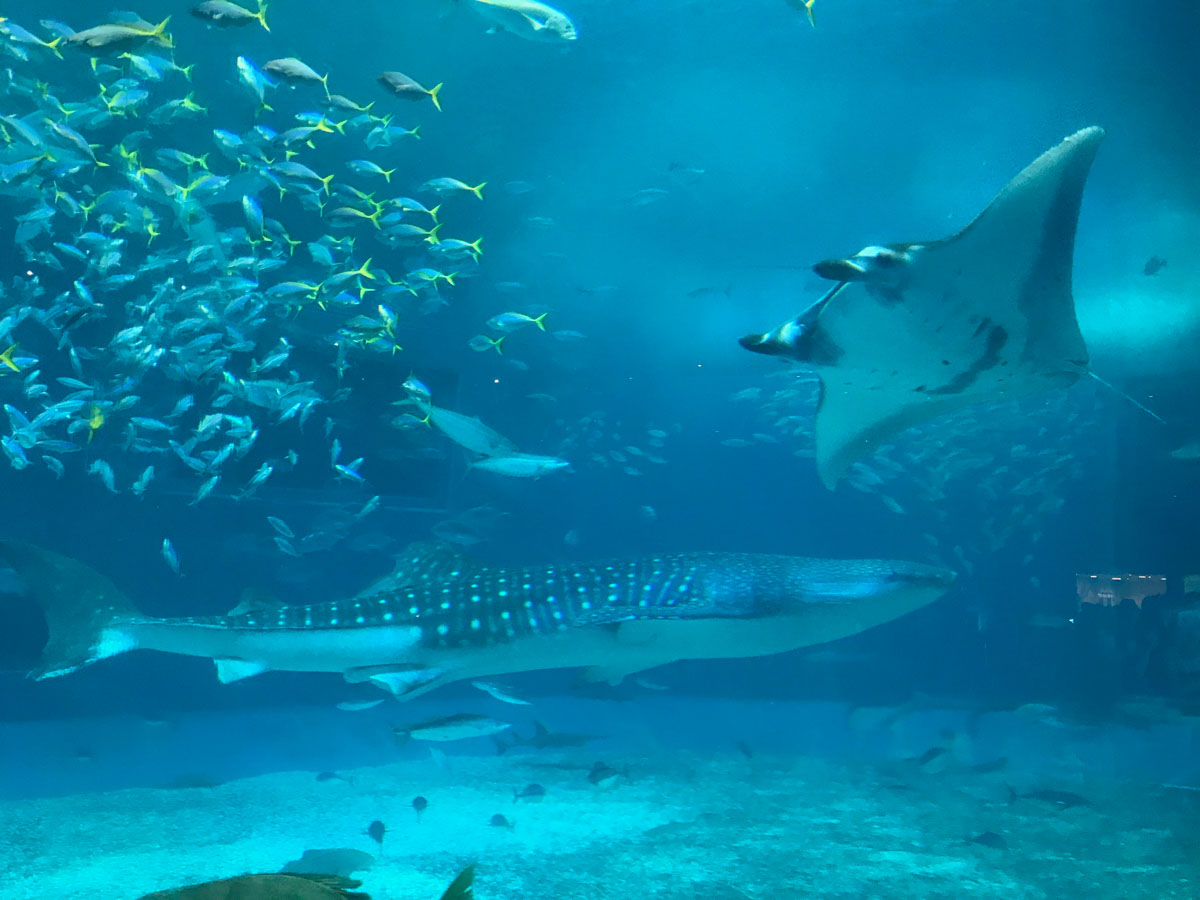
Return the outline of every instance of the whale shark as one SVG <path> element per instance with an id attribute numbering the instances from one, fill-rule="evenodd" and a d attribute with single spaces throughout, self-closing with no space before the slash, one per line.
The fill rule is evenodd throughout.
<path id="1" fill-rule="evenodd" d="M 1076 318 L 1072 287 L 1073 248 L 1084 185 L 1104 132 L 1097 126 L 1078 131 L 1038 157 L 1003 188 L 986 209 L 957 233 L 936 241 L 867 247 L 851 257 L 818 262 L 812 270 L 836 285 L 795 318 L 769 332 L 741 337 L 743 348 L 812 366 L 820 378 L 821 390 L 815 425 L 817 474 L 831 490 L 848 468 L 909 428 L 976 403 L 1020 397 L 1051 388 L 1069 386 L 1089 372 L 1089 355 Z"/>
<path id="2" fill-rule="evenodd" d="M 891 621 L 940 598 L 955 580 L 954 572 L 932 566 L 892 560 L 836 560 L 743 553 L 685 553 L 601 562 L 509 567 L 486 565 L 440 544 L 412 544 L 391 574 L 349 599 L 307 605 L 244 607 L 231 615 L 167 618 L 145 616 L 113 582 L 83 562 L 28 543 L 0 542 L 0 561 L 14 569 L 45 614 L 50 634 L 40 665 L 29 676 L 38 679 L 62 676 L 103 659 L 140 648 L 215 660 L 219 680 L 227 683 L 268 671 L 338 672 L 349 682 L 370 682 L 405 700 L 458 680 L 552 668 L 585 667 L 584 680 L 616 682 L 628 674 L 683 659 L 732 658 L 773 654 L 842 638 Z"/>

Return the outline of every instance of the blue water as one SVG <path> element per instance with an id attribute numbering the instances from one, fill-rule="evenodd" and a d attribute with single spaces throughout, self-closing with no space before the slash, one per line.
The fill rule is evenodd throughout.
<path id="1" fill-rule="evenodd" d="M 954 824 L 935 841 L 944 849 L 1006 817 L 1010 849 L 988 859 L 986 876 L 943 875 L 931 896 L 1194 896 L 1200 627 L 1180 579 L 1195 570 L 1196 463 L 1172 452 L 1197 439 L 1190 385 L 1200 330 L 1195 36 L 1200 10 L 1187 1 L 1132 8 L 1107 2 L 910 2 L 816 0 L 816 27 L 784 0 L 611 4 L 580 0 L 567 7 L 579 38 L 554 44 L 489 33 L 467 2 L 356 0 L 340 5 L 277 1 L 259 25 L 217 30 L 188 15 L 187 5 L 147 0 L 136 11 L 149 23 L 171 17 L 175 61 L 195 73 L 129 86 L 152 93 L 139 114 L 78 126 L 107 166 L 38 170 L 0 183 L 0 347 L 32 355 L 22 372 L 0 369 L 0 399 L 32 418 L 71 391 L 59 378 L 91 383 L 105 421 L 88 427 L 88 406 L 54 427 L 53 438 L 72 440 L 60 478 L 31 451 L 29 467 L 0 466 L 1 532 L 86 561 L 118 585 L 150 616 L 222 615 L 251 587 L 290 605 L 350 597 L 389 571 L 404 546 L 470 520 L 468 553 L 497 565 L 731 550 L 837 558 L 892 558 L 949 566 L 960 575 L 943 600 L 864 634 L 807 650 L 747 660 L 686 660 L 647 674 L 651 683 L 579 688 L 572 671 L 513 673 L 503 679 L 532 709 L 488 701 L 466 682 L 356 716 L 332 709 L 340 701 L 378 696 L 335 675 L 271 673 L 223 686 L 206 659 L 138 652 L 35 683 L 22 676 L 37 664 L 46 629 L 36 608 L 11 572 L 0 578 L 0 803 L 159 787 L 200 772 L 218 783 L 276 773 L 371 769 L 427 757 L 394 746 L 388 726 L 457 710 L 598 733 L 600 743 L 546 758 L 634 767 L 644 782 L 728 802 L 748 747 L 757 791 L 794 777 L 803 785 L 819 778 L 804 765 L 845 766 L 826 785 L 847 800 L 840 820 L 861 829 L 838 846 L 919 852 L 854 821 L 859 797 L 890 798 L 889 768 L 950 745 L 959 768 L 919 773 L 923 800 L 954 792 Z M 1083 127 L 1107 130 L 1084 195 L 1074 258 L 1078 317 L 1095 372 L 1165 420 L 1165 425 L 1089 378 L 1066 390 L 972 408 L 900 435 L 833 492 L 819 482 L 811 452 L 816 389 L 775 361 L 742 351 L 737 338 L 770 329 L 812 304 L 828 284 L 809 272 L 816 261 L 854 254 L 863 245 L 943 238 L 969 222 L 1023 165 Z M 381 293 L 367 293 L 359 308 L 319 311 L 313 303 L 253 330 L 251 351 L 229 351 L 220 364 L 235 380 L 286 338 L 292 354 L 266 377 L 311 381 L 317 397 L 302 423 L 237 399 L 220 408 L 222 374 L 177 378 L 179 344 L 223 326 L 220 312 L 194 333 L 162 336 L 160 362 L 146 368 L 119 361 L 112 343 L 164 276 L 102 292 L 102 274 L 138 273 L 149 255 L 174 258 L 176 285 L 159 302 L 219 277 L 180 261 L 206 241 L 179 224 L 176 205 L 136 185 L 115 148 L 138 145 L 144 166 L 165 146 L 210 156 L 223 177 L 245 170 L 213 148 L 212 129 L 281 131 L 321 104 L 320 86 L 277 87 L 258 118 L 233 61 L 296 56 L 327 76 L 331 88 L 422 136 L 372 150 L 363 142 L 370 125 L 295 145 L 297 162 L 378 196 L 418 197 L 427 179 L 459 177 L 484 193 L 444 198 L 442 236 L 482 242 L 482 256 L 445 264 L 421 244 L 395 250 L 377 242 L 376 228 L 335 229 L 295 190 L 255 189 L 264 212 L 298 241 L 354 235 L 351 257 L 397 276 L 420 265 L 461 273 L 454 284 L 387 299 L 399 350 L 351 347 L 340 378 L 333 365 L 339 328 L 354 315 L 375 317 Z M 772 874 L 769 853 L 787 854 L 786 840 L 691 894 L 648 875 L 577 896 L 921 896 L 919 887 L 879 884 L 892 860 L 826 883 L 814 872 Z M 477 417 L 528 453 L 561 457 L 572 467 L 537 479 L 505 477 L 471 469 L 468 454 L 428 427 L 396 428 L 406 378 L 416 377 L 442 407 Z M 172 435 L 183 442 L 209 411 L 252 416 L 259 435 L 205 500 L 192 502 L 207 476 L 188 470 L 159 434 L 142 454 L 129 446 L 129 416 L 163 418 L 184 394 L 197 402 Z M 63 46 L 64 58 L 2 34 L 4 111 L 43 133 L 58 113 L 20 87 L 39 83 L 64 102 L 95 106 L 98 80 L 86 53 Z M 150 247 L 135 225 L 108 273 L 55 251 L 98 223 L 83 224 L 54 195 L 128 190 L 161 224 Z M 1070 863 L 1099 833 L 1150 828 L 1155 802 L 1169 837 L 1111 873 L 1057 883 L 1050 856 Z M 1077 573 L 1166 574 L 1172 588 L 1142 606 L 1079 607 Z M 568 896 L 558 881 L 527 869 L 570 866 L 549 843 L 497 861 L 490 891 L 485 860 L 479 897 L 513 896 L 522 883 Z M 0 12 L 47 41 L 40 19 L 82 29 L 108 20 L 92 3 L 34 0 Z M 274 857 L 205 872 L 200 863 L 107 893 L 130 897 L 185 881 L 279 868 Z M 79 308 L 76 280 L 98 297 L 66 343 L 34 315 L 5 320 L 25 306 Z M 1005 805 L 1006 790 L 1069 789 L 1095 800 L 1089 810 L 1017 809 Z M 321 278 L 303 247 L 230 250 L 284 261 L 259 287 Z M 374 81 L 380 70 L 400 70 L 428 87 L 442 82 L 439 111 L 389 96 Z M 547 316 L 508 334 L 501 353 L 470 349 L 487 321 L 508 310 Z M 36 836 L 21 851 L 19 897 L 37 897 L 37 865 L 64 865 Z M 210 231 L 228 239 L 246 227 L 240 204 L 201 196 Z M 481 851 L 467 836 L 409 867 L 441 876 Z M 443 746 L 485 766 L 470 785 L 508 774 L 486 738 Z M 750 801 L 711 834 L 754 834 L 775 813 Z M 207 112 L 153 125 L 151 110 L 191 91 Z M 302 837 L 311 846 L 358 846 L 367 822 Z M 45 231 L 23 243 L 16 220 L 47 201 L 57 210 Z M 346 162 L 366 158 L 396 171 L 389 183 L 352 176 Z M 9 124 L 0 164 L 40 153 Z M 268 515 L 295 531 L 296 556 L 281 551 Z M 101 459 L 113 468 L 116 493 L 106 490 L 89 466 Z M 385 879 L 366 882 L 374 897 L 410 896 Z M 363 483 L 331 468 L 331 439 Z M 718 767 L 697 782 L 668 760 Z M 975 775 L 960 768 L 1006 758 L 1009 769 Z M 238 498 L 264 463 L 269 480 L 252 497 Z M 156 479 L 137 497 L 129 487 L 152 462 Z M 74 896 L 100 896 L 81 869 Z M 180 560 L 177 575 L 163 559 L 168 537 Z M 890 709 L 864 727 L 859 710 Z M 1166 259 L 1158 274 L 1143 274 L 1151 257 Z"/>

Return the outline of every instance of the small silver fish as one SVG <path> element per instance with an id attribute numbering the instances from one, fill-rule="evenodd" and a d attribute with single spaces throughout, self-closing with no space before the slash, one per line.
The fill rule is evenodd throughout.
<path id="1" fill-rule="evenodd" d="M 472 467 L 508 477 L 535 478 L 558 471 L 570 470 L 571 465 L 568 461 L 554 457 L 529 454 L 516 454 L 509 456 L 498 456 L 472 462 Z"/>
<path id="2" fill-rule="evenodd" d="M 375 707 L 383 703 L 385 699 L 381 699 L 366 701 L 343 701 L 336 704 L 336 708 L 343 711 L 364 711 Z"/>
<path id="3" fill-rule="evenodd" d="M 221 475 L 213 475 L 201 484 L 194 499 L 188 505 L 197 505 L 209 496 L 220 480 Z"/>
<path id="4" fill-rule="evenodd" d="M 488 694 L 499 701 L 515 705 L 533 705 L 528 701 L 516 696 L 505 688 L 492 682 L 478 681 L 472 681 L 472 686 Z"/>
<path id="5" fill-rule="evenodd" d="M 281 551 L 290 556 L 297 558 L 301 558 L 301 554 L 288 539 L 281 536 L 276 536 L 273 541 Z"/>
<path id="6" fill-rule="evenodd" d="M 163 539 L 161 551 L 164 559 L 171 570 L 177 575 L 181 574 L 179 558 L 177 552 L 172 543 L 169 537 Z"/>
<path id="7" fill-rule="evenodd" d="M 274 516 L 268 516 L 267 521 L 276 532 L 281 536 L 285 538 L 291 539 L 295 537 L 294 532 L 286 522 L 279 518 Z"/>

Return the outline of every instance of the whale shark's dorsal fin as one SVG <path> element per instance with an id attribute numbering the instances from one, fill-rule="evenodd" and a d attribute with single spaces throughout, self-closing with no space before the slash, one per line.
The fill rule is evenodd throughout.
<path id="1" fill-rule="evenodd" d="M 266 589 L 251 587 L 245 587 L 242 592 L 239 603 L 226 614 L 230 618 L 250 613 L 263 612 L 277 612 L 284 606 L 275 595 Z"/>
<path id="2" fill-rule="evenodd" d="M 741 338 L 741 345 L 756 352 L 784 356 L 816 367 L 822 382 L 815 428 L 817 469 L 823 482 L 832 489 L 848 467 L 914 425 L 978 402 L 1017 397 L 1049 388 L 1070 385 L 1088 372 L 1088 353 L 1077 322 L 1071 288 L 1073 246 L 1083 188 L 1104 130 L 1093 127 L 1081 130 L 1041 156 L 1016 176 L 975 220 L 951 237 L 927 243 L 869 247 L 850 258 L 820 262 L 813 271 L 839 283 L 807 311 L 771 332 Z"/>
<path id="3" fill-rule="evenodd" d="M 399 586 L 444 582 L 457 579 L 479 567 L 479 563 L 452 545 L 445 543 L 423 541 L 410 544 L 396 556 L 396 567 L 387 579 L 392 585 Z"/>

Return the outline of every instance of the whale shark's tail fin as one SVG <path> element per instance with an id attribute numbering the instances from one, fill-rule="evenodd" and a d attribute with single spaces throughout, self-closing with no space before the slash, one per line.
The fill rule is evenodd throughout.
<path id="1" fill-rule="evenodd" d="M 140 615 L 130 599 L 109 580 L 85 564 L 60 554 L 24 542 L 0 542 L 0 564 L 6 564 L 16 571 L 42 609 L 47 621 L 49 636 L 39 667 L 28 674 L 39 680 L 68 674 L 93 662 L 133 649 L 136 644 L 129 631 L 118 626 L 120 622 Z"/>

